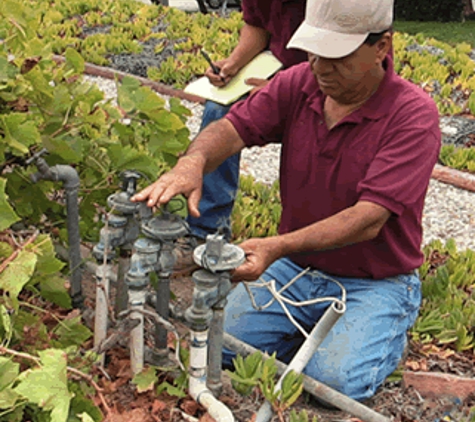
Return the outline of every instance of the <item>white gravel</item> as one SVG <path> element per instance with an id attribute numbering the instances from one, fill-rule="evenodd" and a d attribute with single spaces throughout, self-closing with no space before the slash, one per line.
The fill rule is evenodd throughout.
<path id="1" fill-rule="evenodd" d="M 450 238 L 454 238 L 459 248 L 463 250 L 469 248 L 475 250 L 475 193 L 453 187 L 435 180 L 431 180 L 426 200 L 423 218 L 424 237 L 423 245 L 435 239 L 440 239 L 444 241 Z M 269 145 L 263 148 L 254 147 L 243 151 L 241 162 L 241 174 L 251 174 L 257 181 L 271 185 L 278 177 L 280 145 Z M 203 107 L 199 104 L 183 101 L 181 102 L 192 111 L 193 115 L 188 120 L 187 125 L 190 130 L 192 139 L 196 136 L 200 125 Z M 97 84 L 104 91 L 107 98 L 116 98 L 116 89 L 114 81 L 97 77 L 85 76 L 86 80 Z M 449 129 L 442 127 L 445 132 Z"/>

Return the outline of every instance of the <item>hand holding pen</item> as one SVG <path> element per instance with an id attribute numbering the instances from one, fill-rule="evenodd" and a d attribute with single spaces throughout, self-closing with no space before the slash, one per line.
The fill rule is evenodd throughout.
<path id="1" fill-rule="evenodd" d="M 218 87 L 222 87 L 226 85 L 232 78 L 236 74 L 238 70 L 233 67 L 228 59 L 221 60 L 214 63 L 209 56 L 204 50 L 199 50 L 210 66 L 211 68 L 207 70 L 205 74 L 209 79 L 212 84 Z"/>

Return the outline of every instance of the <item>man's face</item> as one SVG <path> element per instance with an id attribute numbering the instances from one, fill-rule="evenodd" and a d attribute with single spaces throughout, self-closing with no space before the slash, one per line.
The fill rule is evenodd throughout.
<path id="1" fill-rule="evenodd" d="M 387 40 L 381 40 L 372 46 L 365 44 L 361 45 L 358 49 L 349 55 L 342 58 L 334 59 L 325 58 L 309 53 L 309 60 L 312 71 L 316 78 L 320 88 L 324 94 L 344 103 L 352 100 L 355 95 L 357 96 L 361 88 L 371 82 L 371 77 L 373 73 L 382 62 L 388 50 L 386 45 L 381 45 L 381 41 L 385 44 Z"/>

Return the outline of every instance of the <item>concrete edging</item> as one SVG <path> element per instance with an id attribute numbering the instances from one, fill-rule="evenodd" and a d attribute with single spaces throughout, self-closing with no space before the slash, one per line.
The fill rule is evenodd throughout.
<path id="1" fill-rule="evenodd" d="M 198 96 L 186 93 L 182 90 L 170 87 L 161 83 L 151 81 L 145 78 L 130 74 L 107 67 L 100 66 L 89 63 L 85 64 L 85 73 L 91 76 L 97 76 L 113 80 L 116 79 L 121 80 L 127 76 L 137 79 L 143 86 L 147 86 L 160 94 L 171 96 L 197 103 L 204 104 L 205 99 Z M 475 192 L 475 176 L 452 168 L 436 164 L 431 176 L 435 180 L 448 184 L 467 191 Z M 53 59 L 57 62 L 64 62 L 64 57 L 55 55 Z"/>

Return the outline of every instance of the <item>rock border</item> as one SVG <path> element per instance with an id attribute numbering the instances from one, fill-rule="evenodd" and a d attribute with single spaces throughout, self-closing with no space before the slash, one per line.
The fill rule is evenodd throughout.
<path id="1" fill-rule="evenodd" d="M 187 93 L 182 90 L 171 87 L 161 83 L 155 82 L 145 78 L 107 67 L 95 65 L 90 63 L 85 63 L 85 73 L 91 76 L 96 76 L 114 80 L 116 79 L 121 80 L 127 76 L 137 79 L 143 86 L 147 86 L 160 94 L 175 97 L 196 103 L 204 104 L 205 99 L 201 97 Z M 448 184 L 467 191 L 475 192 L 475 176 L 469 173 L 463 172 L 449 167 L 436 164 L 431 176 L 435 180 Z M 64 57 L 56 55 L 52 58 L 57 62 L 64 62 Z"/>

